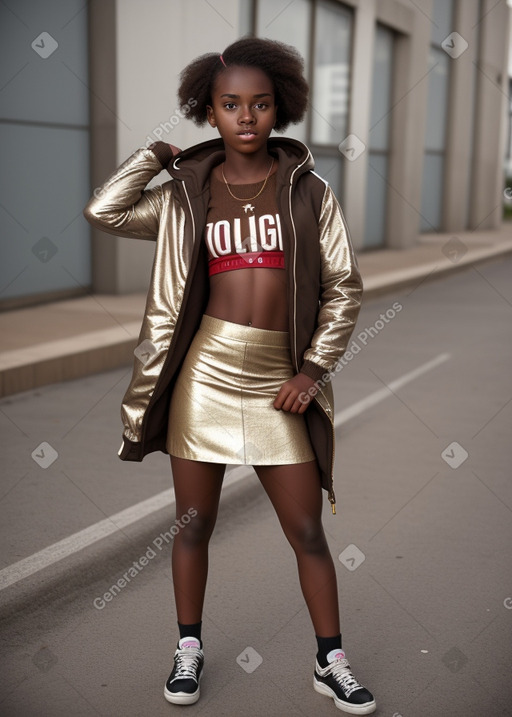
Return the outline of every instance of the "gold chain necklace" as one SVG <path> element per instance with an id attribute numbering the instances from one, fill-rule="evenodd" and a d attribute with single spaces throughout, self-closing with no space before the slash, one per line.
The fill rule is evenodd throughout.
<path id="1" fill-rule="evenodd" d="M 235 199 L 239 201 L 251 201 L 259 196 L 264 190 L 273 167 L 274 162 L 274 158 L 272 158 L 272 161 L 266 177 L 264 181 L 263 185 L 259 191 L 254 197 L 246 198 L 240 198 L 235 196 L 232 192 L 224 174 L 224 170 L 223 166 L 221 167 L 222 175 L 224 181 L 228 190 L 229 194 Z"/>

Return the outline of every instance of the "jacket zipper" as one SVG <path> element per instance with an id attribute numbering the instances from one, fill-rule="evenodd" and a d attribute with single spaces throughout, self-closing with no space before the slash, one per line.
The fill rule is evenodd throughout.
<path id="1" fill-rule="evenodd" d="M 336 501 L 334 489 L 333 471 L 334 469 L 335 443 L 335 435 L 334 426 L 333 422 L 329 419 L 331 430 L 332 452 L 331 456 L 330 477 L 330 487 L 328 493 L 328 499 L 331 504 L 332 514 L 335 515 L 336 513 Z"/>
<path id="2" fill-rule="evenodd" d="M 294 337 L 293 355 L 296 371 L 299 372 L 296 344 L 296 261 L 297 245 L 297 239 L 295 225 L 293 217 L 292 200 L 292 191 L 294 176 L 297 171 L 306 163 L 309 158 L 309 152 L 306 159 L 294 169 L 290 177 L 289 198 L 289 212 L 292 226 L 294 243 L 293 287 L 293 319 Z M 328 491 L 328 499 L 331 505 L 332 514 L 336 515 L 336 502 L 334 490 L 333 472 L 334 460 L 335 435 L 334 426 L 330 418 L 326 413 L 322 406 L 318 404 L 321 409 L 324 413 L 329 421 L 331 428 L 331 440 L 332 450 L 330 472 L 330 487 Z"/>

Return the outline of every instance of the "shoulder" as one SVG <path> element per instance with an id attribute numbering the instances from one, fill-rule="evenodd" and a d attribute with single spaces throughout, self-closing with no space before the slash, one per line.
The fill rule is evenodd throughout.
<path id="1" fill-rule="evenodd" d="M 301 201 L 314 209 L 315 216 L 319 218 L 324 201 L 327 193 L 331 191 L 328 182 L 321 177 L 317 173 L 312 170 L 307 170 L 301 174 L 296 183 L 297 194 Z"/>
<path id="2" fill-rule="evenodd" d="M 311 169 L 302 173 L 298 180 L 298 184 L 302 185 L 303 189 L 307 189 L 308 191 L 323 195 L 330 186 L 328 182 L 313 170 Z"/>
<path id="3" fill-rule="evenodd" d="M 309 170 L 307 174 L 311 175 L 311 181 L 313 181 L 318 184 L 322 186 L 324 190 L 328 187 L 330 186 L 327 180 L 322 177 L 316 172 L 313 170 Z"/>
<path id="4" fill-rule="evenodd" d="M 216 164 L 212 169 L 209 176 L 220 181 L 223 181 L 221 164 Z"/>

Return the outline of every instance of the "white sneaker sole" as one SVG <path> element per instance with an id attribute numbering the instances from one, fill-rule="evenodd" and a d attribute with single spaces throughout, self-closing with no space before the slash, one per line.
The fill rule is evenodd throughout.
<path id="1" fill-rule="evenodd" d="M 314 677 L 314 689 L 319 693 L 332 698 L 337 708 L 349 714 L 362 715 L 372 714 L 376 709 L 376 700 L 362 705 L 354 705 L 341 700 L 339 698 L 332 689 L 323 683 L 317 681 L 316 677 Z"/>
<path id="2" fill-rule="evenodd" d="M 174 704 L 178 704 L 182 705 L 193 704 L 199 700 L 200 694 L 200 688 L 199 683 L 202 676 L 202 672 L 199 678 L 197 690 L 193 693 L 189 693 L 181 692 L 173 693 L 168 690 L 166 686 L 164 686 L 164 696 L 167 701 Z"/>

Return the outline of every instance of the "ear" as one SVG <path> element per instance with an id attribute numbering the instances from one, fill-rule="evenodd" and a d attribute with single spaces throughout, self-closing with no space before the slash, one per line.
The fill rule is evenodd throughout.
<path id="1" fill-rule="evenodd" d="M 211 106 L 207 105 L 207 120 L 210 125 L 215 128 L 216 124 L 214 112 L 213 108 Z"/>

